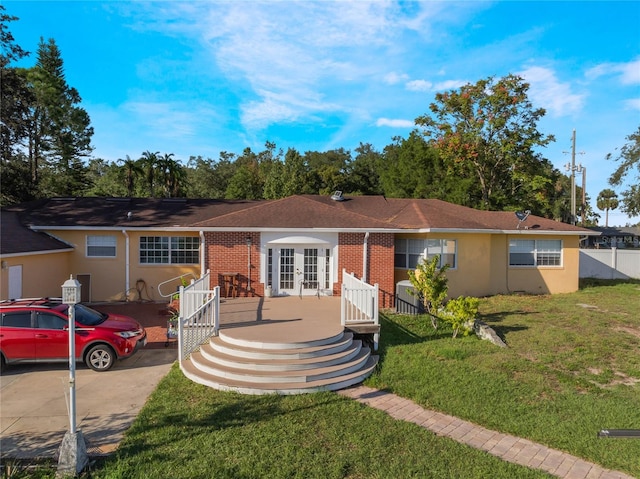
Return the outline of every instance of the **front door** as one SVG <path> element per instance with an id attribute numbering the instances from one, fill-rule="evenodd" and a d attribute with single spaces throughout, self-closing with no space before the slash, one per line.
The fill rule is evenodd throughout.
<path id="1" fill-rule="evenodd" d="M 285 295 L 309 295 L 320 294 L 322 290 L 328 289 L 329 267 L 329 249 L 311 245 L 297 246 L 292 245 L 278 248 L 278 263 L 277 267 L 278 285 L 278 293 Z"/>

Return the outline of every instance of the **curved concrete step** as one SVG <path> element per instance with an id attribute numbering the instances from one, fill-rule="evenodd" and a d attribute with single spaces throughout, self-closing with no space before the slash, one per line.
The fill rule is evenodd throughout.
<path id="1" fill-rule="evenodd" d="M 284 367 L 280 370 L 274 371 L 254 370 L 247 368 L 228 367 L 207 359 L 201 352 L 195 352 L 191 354 L 191 361 L 195 368 L 207 374 L 228 380 L 235 380 L 247 383 L 304 383 L 347 375 L 362 368 L 370 356 L 370 348 L 362 348 L 353 359 L 329 366 L 289 370 Z"/>
<path id="2" fill-rule="evenodd" d="M 264 349 L 269 350 L 281 350 L 296 349 L 314 347 L 319 347 L 333 343 L 341 339 L 344 335 L 343 331 L 333 334 L 329 334 L 324 337 L 299 341 L 288 341 L 284 340 L 274 341 L 276 340 L 266 341 L 236 337 L 233 333 L 233 329 L 228 330 L 219 330 L 219 336 L 224 342 L 235 346 Z"/>
<path id="3" fill-rule="evenodd" d="M 226 337 L 222 334 L 216 337 L 212 337 L 209 342 L 213 350 L 228 355 L 239 357 L 258 359 L 283 359 L 290 360 L 294 359 L 313 358 L 322 355 L 329 355 L 341 352 L 349 348 L 353 341 L 353 333 L 346 332 L 339 335 L 339 338 L 330 343 L 319 345 L 311 345 L 304 343 L 298 347 L 289 347 L 280 349 L 274 348 L 265 348 L 260 346 L 254 342 L 245 342 L 245 344 L 231 344 L 226 341 Z"/>
<path id="4" fill-rule="evenodd" d="M 338 377 L 319 379 L 303 383 L 258 383 L 221 378 L 215 375 L 206 373 L 196 368 L 192 361 L 186 360 L 181 362 L 181 369 L 186 376 L 195 382 L 218 390 L 233 391 L 244 394 L 260 395 L 265 394 L 300 394 L 343 389 L 363 381 L 373 372 L 378 362 L 378 356 L 371 355 L 360 369 Z"/>
<path id="5" fill-rule="evenodd" d="M 228 354 L 214 349 L 210 343 L 205 344 L 200 347 L 200 352 L 204 360 L 229 368 L 244 369 L 255 371 L 289 371 L 311 369 L 321 367 L 326 367 L 347 362 L 355 358 L 362 348 L 362 340 L 353 340 L 349 347 L 335 353 L 329 354 L 324 354 L 325 350 L 318 350 L 318 356 L 279 358 L 270 353 L 267 358 L 265 354 L 258 358 L 240 356 L 234 352 Z"/>

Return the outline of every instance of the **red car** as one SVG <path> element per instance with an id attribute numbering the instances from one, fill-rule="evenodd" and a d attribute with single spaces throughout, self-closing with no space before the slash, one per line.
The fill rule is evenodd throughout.
<path id="1" fill-rule="evenodd" d="M 0 300 L 0 365 L 40 362 L 69 362 L 68 305 L 62 303 L 60 299 L 41 298 L 41 299 Z M 102 313 L 82 304 L 75 304 L 75 320 L 76 360 L 81 361 L 95 371 L 106 371 L 112 367 L 116 359 L 129 357 L 146 344 L 147 340 L 146 331 L 137 321 L 130 317 L 119 315 Z"/>

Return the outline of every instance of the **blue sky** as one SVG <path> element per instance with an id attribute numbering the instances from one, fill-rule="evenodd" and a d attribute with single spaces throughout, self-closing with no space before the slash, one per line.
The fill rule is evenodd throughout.
<path id="1" fill-rule="evenodd" d="M 7 13 L 21 18 L 8 26 L 20 46 L 34 54 L 22 64 L 32 66 L 40 37 L 54 38 L 62 53 L 67 81 L 78 90 L 94 127 L 94 156 L 114 161 L 127 155 L 136 159 L 145 150 L 173 153 L 181 161 L 197 155 L 217 159 L 221 151 L 240 153 L 246 146 L 261 152 L 266 141 L 275 142 L 278 148 L 322 151 L 342 147 L 353 151 L 362 141 L 382 150 L 395 136 L 408 137 L 415 118 L 426 113 L 436 93 L 487 77 L 518 74 L 531 84 L 529 96 L 535 106 L 548 110 L 538 129 L 557 138 L 541 153 L 562 171 L 570 159 L 572 129 L 576 129 L 576 162 L 586 166 L 587 191 L 593 204 L 617 164 L 604 158 L 626 143 L 625 138 L 640 126 L 640 2 L 550 1 L 455 2 L 359 1 L 225 1 L 138 2 L 122 1 L 2 1 Z M 622 225 L 631 220 L 617 210 L 609 213 L 609 225 Z"/>

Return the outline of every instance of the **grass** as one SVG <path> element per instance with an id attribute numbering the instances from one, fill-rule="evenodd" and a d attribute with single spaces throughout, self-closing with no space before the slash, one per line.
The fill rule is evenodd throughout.
<path id="1" fill-rule="evenodd" d="M 482 299 L 480 314 L 510 345 L 506 350 L 472 337 L 451 339 L 451 331 L 443 327 L 435 331 L 426 317 L 385 314 L 382 320 L 381 363 L 375 374 L 366 381 L 369 386 L 387 389 L 429 408 L 443 411 L 499 431 L 522 436 L 640 478 L 640 441 L 632 439 L 597 439 L 597 432 L 603 428 L 640 428 L 640 301 L 640 283 L 586 285 L 577 293 L 549 296 L 499 296 Z M 220 392 L 190 382 L 175 366 L 152 394 L 114 456 L 93 465 L 83 476 L 93 478 L 345 478 L 539 478 L 551 476 L 501 461 L 490 455 L 433 434 L 413 424 L 391 419 L 388 415 L 333 393 L 293 396 L 247 396 Z M 42 468 L 14 477 L 54 478 L 51 469 Z"/>
<path id="2" fill-rule="evenodd" d="M 480 315 L 508 344 L 510 348 L 502 349 L 472 337 L 451 339 L 449 330 L 433 330 L 427 319 L 414 316 L 388 315 L 383 319 L 382 366 L 367 383 L 413 400 L 426 407 L 446 412 L 496 430 L 524 437 L 567 452 L 599 464 L 640 477 L 640 440 L 598 439 L 596 434 L 602 429 L 640 429 L 640 282 L 631 283 L 587 284 L 576 293 L 550 296 L 496 296 L 481 300 Z"/>

